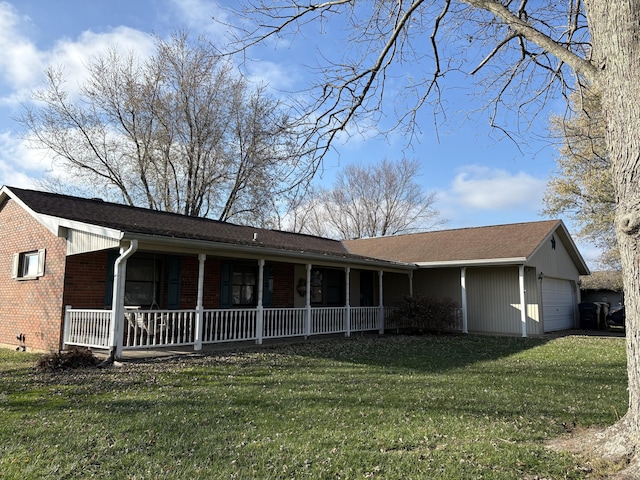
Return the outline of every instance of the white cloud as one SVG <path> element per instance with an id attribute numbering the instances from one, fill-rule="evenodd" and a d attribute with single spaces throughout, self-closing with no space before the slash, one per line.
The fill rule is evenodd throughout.
<path id="1" fill-rule="evenodd" d="M 542 200 L 547 181 L 525 172 L 512 173 L 505 170 L 476 165 L 468 165 L 458 169 L 448 188 L 437 191 L 438 198 L 437 207 L 445 218 L 449 219 L 452 226 L 468 226 L 495 223 L 506 223 L 522 221 L 529 221 L 535 218 L 542 208 Z"/>
<path id="2" fill-rule="evenodd" d="M 149 34 L 126 27 L 117 27 L 106 33 L 95 33 L 89 30 L 85 31 L 76 39 L 60 39 L 49 50 L 39 50 L 33 41 L 22 33 L 31 29 L 31 20 L 27 17 L 21 17 L 12 5 L 2 1 L 0 5 L 0 76 L 0 104 L 13 107 L 28 99 L 31 90 L 40 86 L 44 77 L 44 69 L 49 65 L 56 67 L 64 66 L 69 88 L 74 89 L 85 73 L 85 66 L 91 58 L 106 51 L 107 47 L 115 47 L 125 52 L 134 51 L 143 58 L 152 53 L 153 39 Z"/>
<path id="3" fill-rule="evenodd" d="M 229 26 L 230 22 L 229 11 L 223 8 L 215 2 L 204 0 L 171 0 L 173 7 L 180 22 L 185 24 L 189 31 L 206 34 L 214 40 L 228 40 Z"/>
<path id="4" fill-rule="evenodd" d="M 65 38 L 59 40 L 48 49 L 40 49 L 23 33 L 35 30 L 29 17 L 20 16 L 15 8 L 6 2 L 0 2 L 0 76 L 0 105 L 4 110 L 3 115 L 5 119 L 0 125 L 0 184 L 33 188 L 46 171 L 51 169 L 51 158 L 41 151 L 29 149 L 13 130 L 14 126 L 9 124 L 9 119 L 18 115 L 21 103 L 27 102 L 33 89 L 42 86 L 46 66 L 63 67 L 67 81 L 66 87 L 72 95 L 86 74 L 86 64 L 94 57 L 105 52 L 109 46 L 125 52 L 133 51 L 142 59 L 152 54 L 154 41 L 148 33 L 126 27 L 118 27 L 104 33 L 96 33 L 89 30 L 85 31 L 75 39 Z"/>
<path id="5" fill-rule="evenodd" d="M 114 48 L 125 54 L 132 52 L 140 58 L 149 57 L 153 52 L 154 40 L 150 34 L 126 27 L 120 26 L 106 33 L 95 33 L 91 31 L 84 31 L 77 40 L 64 39 L 57 42 L 46 54 L 47 64 L 56 68 L 63 67 L 68 89 L 73 91 L 86 75 L 86 65 L 93 59 Z"/>
<path id="6" fill-rule="evenodd" d="M 26 147 L 24 140 L 20 139 L 8 132 L 0 133 L 0 185 L 6 185 L 30 188 L 36 186 L 36 179 L 42 176 L 42 173 L 51 168 L 51 158 L 41 151 L 32 150 Z"/>
<path id="7" fill-rule="evenodd" d="M 547 181 L 533 176 L 524 172 L 512 173 L 505 170 L 488 168 L 484 166 L 471 165 L 465 167 L 455 176 L 448 193 L 460 207 L 475 210 L 489 210 L 514 209 L 539 210 Z"/>
<path id="8" fill-rule="evenodd" d="M 44 56 L 29 39 L 24 36 L 21 32 L 27 28 L 31 21 L 26 17 L 20 17 L 13 6 L 5 2 L 0 2 L 0 53 L 0 78 L 5 85 L 11 89 L 13 96 L 19 91 L 32 87 L 35 79 L 41 75 L 44 64 Z"/>

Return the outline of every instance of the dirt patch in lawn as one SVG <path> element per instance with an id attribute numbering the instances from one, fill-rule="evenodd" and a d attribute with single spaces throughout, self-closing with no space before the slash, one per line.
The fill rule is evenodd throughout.
<path id="1" fill-rule="evenodd" d="M 567 428 L 569 434 L 552 440 L 547 443 L 548 448 L 557 452 L 568 452 L 578 457 L 580 463 L 588 474 L 588 479 L 627 480 L 636 480 L 640 478 L 640 461 L 629 448 L 629 444 L 623 440 L 613 441 L 611 433 L 615 426 L 606 428 L 591 428 L 587 429 L 575 428 Z"/>

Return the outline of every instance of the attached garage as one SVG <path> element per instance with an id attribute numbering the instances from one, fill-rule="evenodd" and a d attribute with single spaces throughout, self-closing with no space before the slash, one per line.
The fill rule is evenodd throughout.
<path id="1" fill-rule="evenodd" d="M 544 332 L 549 332 L 570 329 L 575 327 L 576 311 L 576 298 L 572 281 L 549 278 L 542 279 L 542 305 Z"/>
<path id="2" fill-rule="evenodd" d="M 575 328 L 577 321 L 577 305 L 580 301 L 577 287 L 580 275 L 589 275 L 589 269 L 561 220 L 544 221 L 439 231 L 345 241 L 351 253 L 406 263 L 413 263 L 417 268 L 412 277 L 414 293 L 437 298 L 448 298 L 458 302 L 462 315 L 462 331 L 529 336 Z M 385 290 L 392 290 L 391 279 L 385 278 Z"/>

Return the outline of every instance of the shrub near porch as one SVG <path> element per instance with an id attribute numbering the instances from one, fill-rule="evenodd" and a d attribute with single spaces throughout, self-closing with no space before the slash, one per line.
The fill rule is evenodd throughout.
<path id="1" fill-rule="evenodd" d="M 543 446 L 547 440 L 567 433 L 569 429 L 611 424 L 626 411 L 626 369 L 624 339 L 587 337 L 539 338 L 504 338 L 469 336 L 362 337 L 319 341 L 225 353 L 126 363 L 121 368 L 72 370 L 55 374 L 35 373 L 35 355 L 0 351 L 0 470 L 5 478 L 65 477 L 130 478 L 436 478 L 441 479 L 586 478 L 592 466 L 567 454 L 554 453 Z M 598 464 L 592 475 L 605 473 L 610 466 Z"/>

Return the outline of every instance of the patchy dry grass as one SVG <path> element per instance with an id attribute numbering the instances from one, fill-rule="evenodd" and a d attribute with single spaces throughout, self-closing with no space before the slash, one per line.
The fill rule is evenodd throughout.
<path id="1" fill-rule="evenodd" d="M 610 424 L 625 412 L 627 399 L 624 339 L 587 337 L 547 339 L 500 338 L 473 336 L 399 336 L 341 339 L 247 350 L 241 352 L 126 363 L 118 368 L 42 373 L 34 368 L 38 356 L 1 350 L 0 356 L 0 477 L 5 478 L 299 478 L 384 478 L 483 479 L 584 478 L 597 475 L 571 455 L 550 451 L 544 443 L 573 429 Z"/>

